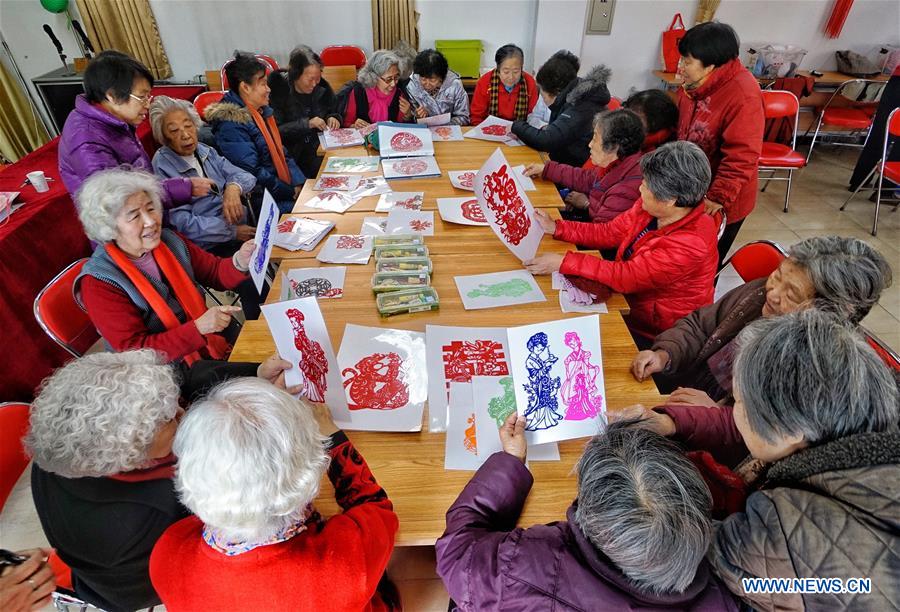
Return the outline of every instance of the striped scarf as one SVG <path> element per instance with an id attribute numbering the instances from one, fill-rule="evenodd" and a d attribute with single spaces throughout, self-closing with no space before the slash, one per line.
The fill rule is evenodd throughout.
<path id="1" fill-rule="evenodd" d="M 523 75 L 517 85 L 519 87 L 518 96 L 516 100 L 514 120 L 526 120 L 528 113 L 528 97 L 527 84 Z M 489 115 L 498 116 L 499 98 L 500 79 L 498 71 L 495 69 L 492 73 L 489 86 Z"/>

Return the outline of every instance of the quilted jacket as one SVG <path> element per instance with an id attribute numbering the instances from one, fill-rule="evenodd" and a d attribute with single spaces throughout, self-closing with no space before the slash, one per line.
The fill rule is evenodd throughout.
<path id="1" fill-rule="evenodd" d="M 880 611 L 900 609 L 900 432 L 859 433 L 803 450 L 772 464 L 761 489 L 748 498 L 746 512 L 733 515 L 719 525 L 708 559 L 729 588 L 750 605 L 759 610 L 829 610 Z M 797 578 L 871 578 L 871 594 L 745 594 L 741 579 L 754 577 Z"/>
<path id="2" fill-rule="evenodd" d="M 543 178 L 574 191 L 587 194 L 589 199 L 588 214 L 592 222 L 607 222 L 631 208 L 640 196 L 639 188 L 642 181 L 642 172 L 639 164 L 642 154 L 638 152 L 623 159 L 618 159 L 611 164 L 602 175 L 596 166 L 590 169 L 549 161 L 545 166 L 542 174 Z"/>
<path id="3" fill-rule="evenodd" d="M 684 218 L 661 229 L 652 230 L 635 240 L 653 219 L 642 207 L 642 200 L 638 199 L 632 208 L 607 223 L 557 222 L 554 238 L 594 249 L 618 248 L 615 261 L 605 261 L 593 254 L 571 251 L 566 254 L 560 268 L 560 273 L 591 279 L 625 295 L 631 310 L 627 320 L 631 330 L 651 338 L 672 326 L 678 319 L 711 302 L 714 296 L 713 279 L 717 264 L 717 224 L 713 218 L 705 213 L 702 206 L 697 206 Z M 624 259 L 624 252 L 630 244 L 633 252 L 629 259 Z"/>

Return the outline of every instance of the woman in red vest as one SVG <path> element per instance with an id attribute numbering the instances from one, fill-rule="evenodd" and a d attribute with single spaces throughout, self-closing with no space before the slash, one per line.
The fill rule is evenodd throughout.
<path id="1" fill-rule="evenodd" d="M 470 109 L 470 121 L 472 125 L 477 125 L 491 115 L 508 120 L 525 120 L 536 104 L 538 96 L 537 86 L 533 77 L 523 70 L 524 54 L 521 48 L 511 43 L 499 48 L 495 55 L 496 68 L 480 77 L 476 85 Z"/>

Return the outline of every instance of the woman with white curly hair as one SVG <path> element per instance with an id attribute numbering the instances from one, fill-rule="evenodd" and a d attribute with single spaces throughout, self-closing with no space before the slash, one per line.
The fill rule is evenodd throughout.
<path id="1" fill-rule="evenodd" d="M 72 570 L 74 589 L 79 597 L 105 610 L 132 610 L 160 604 L 147 572 L 152 545 L 169 525 L 189 514 L 178 502 L 172 479 L 175 460 L 171 446 L 182 412 L 178 396 L 190 399 L 226 376 L 259 376 L 259 386 L 283 385 L 283 370 L 291 365 L 275 356 L 261 364 L 228 364 L 227 369 L 208 362 L 181 375 L 152 350 L 143 350 L 118 353 L 96 353 L 74 360 L 46 379 L 31 407 L 29 432 L 24 443 L 33 460 L 31 485 L 36 509 L 48 541 Z"/>
<path id="2" fill-rule="evenodd" d="M 195 515 L 174 524 L 161 536 L 149 562 L 152 581 L 168 611 L 223 610 L 238 604 L 247 610 L 382 610 L 389 605 L 377 591 L 391 553 L 398 520 L 384 490 L 376 482 L 367 465 L 344 433 L 334 425 L 324 404 L 314 406 L 261 382 L 246 378 L 223 383 L 193 407 L 180 424 L 173 448 L 179 462 L 175 481 L 181 500 Z M 324 521 L 312 506 L 326 469 L 342 513 Z"/>
<path id="3" fill-rule="evenodd" d="M 401 80 L 400 67 L 401 60 L 393 51 L 377 49 L 358 73 L 357 80 L 348 82 L 338 93 L 338 105 L 343 115 L 343 127 L 361 128 L 373 123 L 384 121 L 414 122 L 412 106 L 406 96 L 398 86 Z"/>
<path id="4" fill-rule="evenodd" d="M 199 359 L 226 359 L 238 328 L 231 315 L 241 309 L 233 306 L 206 307 L 201 285 L 221 290 L 238 289 L 248 318 L 257 318 L 259 313 L 258 298 L 247 273 L 255 243 L 248 240 L 231 258 L 223 259 L 208 253 L 173 231 L 162 227 L 159 181 L 144 172 L 115 169 L 96 173 L 83 184 L 77 195 L 80 219 L 89 238 L 101 243 L 75 281 L 75 293 L 97 329 L 114 351 L 149 347 L 165 354 L 168 361 L 190 365 Z"/>

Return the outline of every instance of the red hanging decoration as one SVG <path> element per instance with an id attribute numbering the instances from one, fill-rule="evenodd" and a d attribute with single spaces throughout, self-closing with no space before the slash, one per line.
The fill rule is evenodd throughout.
<path id="1" fill-rule="evenodd" d="M 829 38 L 837 38 L 840 34 L 845 23 L 848 15 L 852 7 L 854 0 L 835 0 L 831 15 L 825 26 L 825 35 Z"/>

